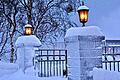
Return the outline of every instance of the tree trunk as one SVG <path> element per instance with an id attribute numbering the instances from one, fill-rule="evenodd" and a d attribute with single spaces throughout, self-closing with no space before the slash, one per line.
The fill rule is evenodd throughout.
<path id="1" fill-rule="evenodd" d="M 32 0 L 28 0 L 28 10 L 27 14 L 28 20 L 28 24 L 31 24 L 32 26 Z"/>
<path id="2" fill-rule="evenodd" d="M 11 51 L 10 63 L 13 63 L 14 61 L 14 50 L 13 39 L 13 35 L 14 34 L 10 33 L 10 39 Z"/>

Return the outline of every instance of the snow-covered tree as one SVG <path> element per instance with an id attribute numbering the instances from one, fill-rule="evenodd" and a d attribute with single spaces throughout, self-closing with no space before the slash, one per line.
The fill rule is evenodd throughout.
<path id="1" fill-rule="evenodd" d="M 70 21 L 68 16 L 68 12 L 69 13 L 73 11 L 76 11 L 76 7 L 78 4 L 79 3 L 75 3 L 74 0 L 0 0 L 0 38 L 1 36 L 0 43 L 0 55 L 4 54 L 7 50 L 5 49 L 9 49 L 11 53 L 11 60 L 9 61 L 13 62 L 13 57 L 15 53 L 14 54 L 15 50 L 14 47 L 14 43 L 18 37 L 19 36 L 24 34 L 24 25 L 28 23 L 32 25 L 34 29 L 33 33 L 39 38 L 42 43 L 50 43 L 55 40 L 56 40 L 56 38 L 60 36 L 64 36 L 64 35 L 66 31 L 69 27 L 73 27 L 75 24 Z M 6 48 L 7 47 L 9 48 Z"/>

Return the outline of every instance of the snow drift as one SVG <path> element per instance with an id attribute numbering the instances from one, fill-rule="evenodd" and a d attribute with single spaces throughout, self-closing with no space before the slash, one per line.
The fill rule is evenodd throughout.
<path id="1" fill-rule="evenodd" d="M 19 68 L 17 64 L 10 63 L 6 63 L 0 62 L 0 78 L 2 76 L 11 74 L 17 72 L 17 71 Z"/>
<path id="2" fill-rule="evenodd" d="M 115 71 L 110 71 L 102 69 L 94 68 L 93 71 L 93 80 L 120 80 L 120 73 Z"/>

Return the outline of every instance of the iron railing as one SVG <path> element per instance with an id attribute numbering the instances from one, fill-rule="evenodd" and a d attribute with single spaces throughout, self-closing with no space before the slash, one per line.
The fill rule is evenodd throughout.
<path id="1" fill-rule="evenodd" d="M 36 54 L 35 59 L 35 68 L 37 71 L 38 69 L 37 74 L 39 77 L 43 77 L 58 76 L 67 76 L 67 50 L 61 49 L 38 49 L 40 50 L 36 50 L 35 53 Z"/>
<path id="2" fill-rule="evenodd" d="M 118 45 L 111 45 L 103 47 L 103 52 L 102 57 L 103 59 L 102 58 L 103 67 L 104 69 L 112 71 L 116 71 L 120 72 L 120 46 Z"/>

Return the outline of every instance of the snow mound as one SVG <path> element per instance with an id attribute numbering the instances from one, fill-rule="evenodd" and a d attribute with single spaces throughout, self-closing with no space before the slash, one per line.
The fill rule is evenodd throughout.
<path id="1" fill-rule="evenodd" d="M 17 72 L 17 71 L 19 68 L 17 64 L 10 63 L 6 63 L 0 62 L 0 77 L 6 75 L 16 72 Z"/>
<path id="2" fill-rule="evenodd" d="M 67 78 L 57 77 L 42 77 L 30 76 L 23 73 L 21 69 L 17 71 L 17 72 L 10 75 L 5 75 L 7 76 L 0 77 L 0 80 L 69 80 Z"/>
<path id="3" fill-rule="evenodd" d="M 2 77 L 0 80 L 2 79 L 2 80 L 39 80 L 35 78 L 37 77 L 32 76 L 28 76 L 24 74 L 22 70 L 18 70 L 17 72 L 7 76 L 7 79 L 6 78 L 6 76 Z"/>
<path id="4" fill-rule="evenodd" d="M 104 35 L 99 27 L 95 26 L 88 26 L 86 27 L 74 27 L 73 29 L 73 27 L 67 30 L 67 32 L 65 36 L 65 38 L 73 36 L 104 36 Z"/>
<path id="5" fill-rule="evenodd" d="M 32 76 L 30 75 L 35 76 L 35 71 L 34 66 L 31 67 L 26 69 L 25 72 L 26 75 L 29 75 Z"/>
<path id="6" fill-rule="evenodd" d="M 21 69 L 20 70 L 17 64 L 13 63 L 6 63 L 0 62 L 0 80 L 68 80 L 68 78 L 60 77 L 61 76 L 51 77 L 40 77 L 34 76 L 36 75 L 31 75 L 31 72 L 33 74 L 33 67 L 28 69 L 25 74 Z"/>
<path id="7" fill-rule="evenodd" d="M 94 68 L 93 71 L 93 80 L 120 80 L 120 73 L 118 72 L 105 70 L 103 69 Z"/>
<path id="8" fill-rule="evenodd" d="M 16 44 L 15 42 L 16 47 L 25 46 L 40 46 L 41 44 L 40 40 L 34 35 L 29 35 L 31 36 L 22 36 L 17 39 Z"/>
<path id="9" fill-rule="evenodd" d="M 18 68 L 18 65 L 13 63 L 8 63 L 0 62 L 0 69 L 11 69 Z"/>

